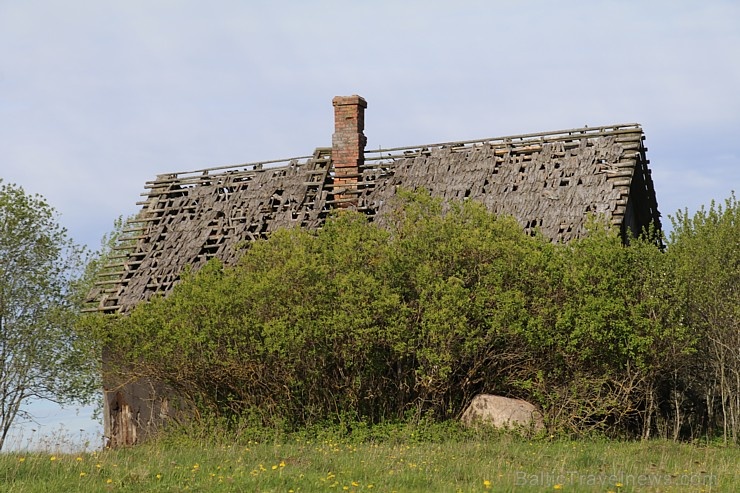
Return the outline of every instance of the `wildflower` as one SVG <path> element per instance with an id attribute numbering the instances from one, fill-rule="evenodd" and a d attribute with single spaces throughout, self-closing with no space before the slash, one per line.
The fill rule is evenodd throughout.
<path id="1" fill-rule="evenodd" d="M 283 461 L 282 460 L 279 464 L 279 465 L 281 468 L 286 466 L 286 463 Z"/>
<path id="2" fill-rule="evenodd" d="M 615 483 L 615 487 L 618 488 L 622 488 L 623 486 L 623 484 L 619 482 L 617 483 Z"/>
<path id="3" fill-rule="evenodd" d="M 490 480 L 484 480 L 483 483 L 484 488 L 488 489 L 490 488 L 492 483 L 491 482 Z"/>
<path id="4" fill-rule="evenodd" d="M 87 473 L 85 472 L 80 472 L 80 477 L 83 477 L 87 475 Z"/>
<path id="5" fill-rule="evenodd" d="M 106 484 L 110 484 L 114 481 L 110 478 L 109 477 L 106 481 Z"/>
<path id="6" fill-rule="evenodd" d="M 278 469 L 278 465 L 273 465 L 272 468 L 272 470 L 274 470 Z"/>
<path id="7" fill-rule="evenodd" d="M 553 487 L 554 489 L 559 490 L 563 488 L 563 485 L 561 484 L 555 484 Z"/>
<path id="8" fill-rule="evenodd" d="M 157 478 L 158 480 L 162 478 L 162 475 L 161 474 L 157 474 L 156 476 L 156 480 Z"/>
<path id="9" fill-rule="evenodd" d="M 100 463 L 97 463 L 95 467 L 99 469 L 103 467 L 102 466 Z"/>
<path id="10" fill-rule="evenodd" d="M 24 457 L 20 457 L 19 460 L 20 463 L 25 462 L 26 458 Z"/>
<path id="11" fill-rule="evenodd" d="M 355 487 L 359 486 L 359 483 L 355 481 L 352 481 L 351 485 Z"/>
<path id="12" fill-rule="evenodd" d="M 55 461 L 57 460 L 56 456 L 51 456 L 50 459 L 50 461 Z"/>
<path id="13" fill-rule="evenodd" d="M 76 459 L 77 462 L 79 462 L 83 461 L 83 458 L 78 456 Z"/>

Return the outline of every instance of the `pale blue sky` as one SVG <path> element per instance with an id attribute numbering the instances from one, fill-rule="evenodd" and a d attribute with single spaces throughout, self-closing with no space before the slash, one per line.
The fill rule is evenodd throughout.
<path id="1" fill-rule="evenodd" d="M 660 209 L 664 216 L 686 206 L 691 212 L 713 199 L 724 200 L 740 182 L 740 2 L 715 0 L 473 1 L 249 1 L 149 0 L 105 1 L 0 0 L 0 177 L 46 197 L 61 213 L 60 221 L 77 241 L 95 248 L 118 216 L 134 214 L 144 183 L 159 173 L 310 154 L 315 147 L 331 145 L 333 95 L 360 94 L 367 99 L 366 132 L 369 147 L 388 147 L 631 122 L 643 124 Z M 70 415 L 45 409 L 48 422 L 80 425 Z"/>

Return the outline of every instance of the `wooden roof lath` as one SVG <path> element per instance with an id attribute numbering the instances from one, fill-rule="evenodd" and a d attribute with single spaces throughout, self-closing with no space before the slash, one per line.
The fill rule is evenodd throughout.
<path id="1" fill-rule="evenodd" d="M 365 151 L 365 159 L 354 186 L 335 183 L 330 148 L 318 148 L 312 156 L 159 175 L 147 184 L 141 211 L 126 229 L 119 248 L 121 252 L 97 284 L 94 294 L 97 311 L 126 311 L 157 293 L 168 293 L 187 264 L 197 268 L 214 256 L 230 264 L 239 256 L 239 244 L 264 237 L 281 227 L 320 228 L 330 210 L 348 203 L 380 223 L 398 187 L 426 189 L 445 200 L 479 200 L 495 213 L 513 215 L 527 232 L 537 229 L 554 241 L 566 241 L 582 235 L 588 214 L 600 214 L 624 230 L 640 231 L 651 223 L 660 229 L 660 218 L 640 124 L 619 124 L 522 135 Z"/>

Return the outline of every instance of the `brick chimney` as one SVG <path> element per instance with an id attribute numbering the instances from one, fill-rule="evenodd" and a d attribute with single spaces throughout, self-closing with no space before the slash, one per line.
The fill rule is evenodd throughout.
<path id="1" fill-rule="evenodd" d="M 334 171 L 335 199 L 346 200 L 346 202 L 340 202 L 339 207 L 357 206 L 357 195 L 350 192 L 356 190 L 360 175 L 360 169 L 364 163 L 364 150 L 366 142 L 366 138 L 363 133 L 364 129 L 364 111 L 367 106 L 366 100 L 357 95 L 350 96 L 338 96 L 333 99 L 335 122 L 335 131 L 332 138 L 332 160 Z"/>

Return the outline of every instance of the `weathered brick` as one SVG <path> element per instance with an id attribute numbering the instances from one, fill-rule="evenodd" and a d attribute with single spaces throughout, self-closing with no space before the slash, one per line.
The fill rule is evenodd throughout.
<path id="1" fill-rule="evenodd" d="M 332 162 L 335 172 L 335 185 L 347 190 L 357 189 L 357 176 L 364 162 L 364 149 L 366 142 L 364 134 L 364 111 L 367 106 L 366 101 L 361 96 L 354 95 L 352 96 L 338 96 L 333 99 L 335 114 L 335 131 L 332 138 Z M 335 194 L 335 198 L 342 199 L 352 197 L 351 195 Z M 343 205 L 347 207 L 357 204 L 348 202 Z"/>

